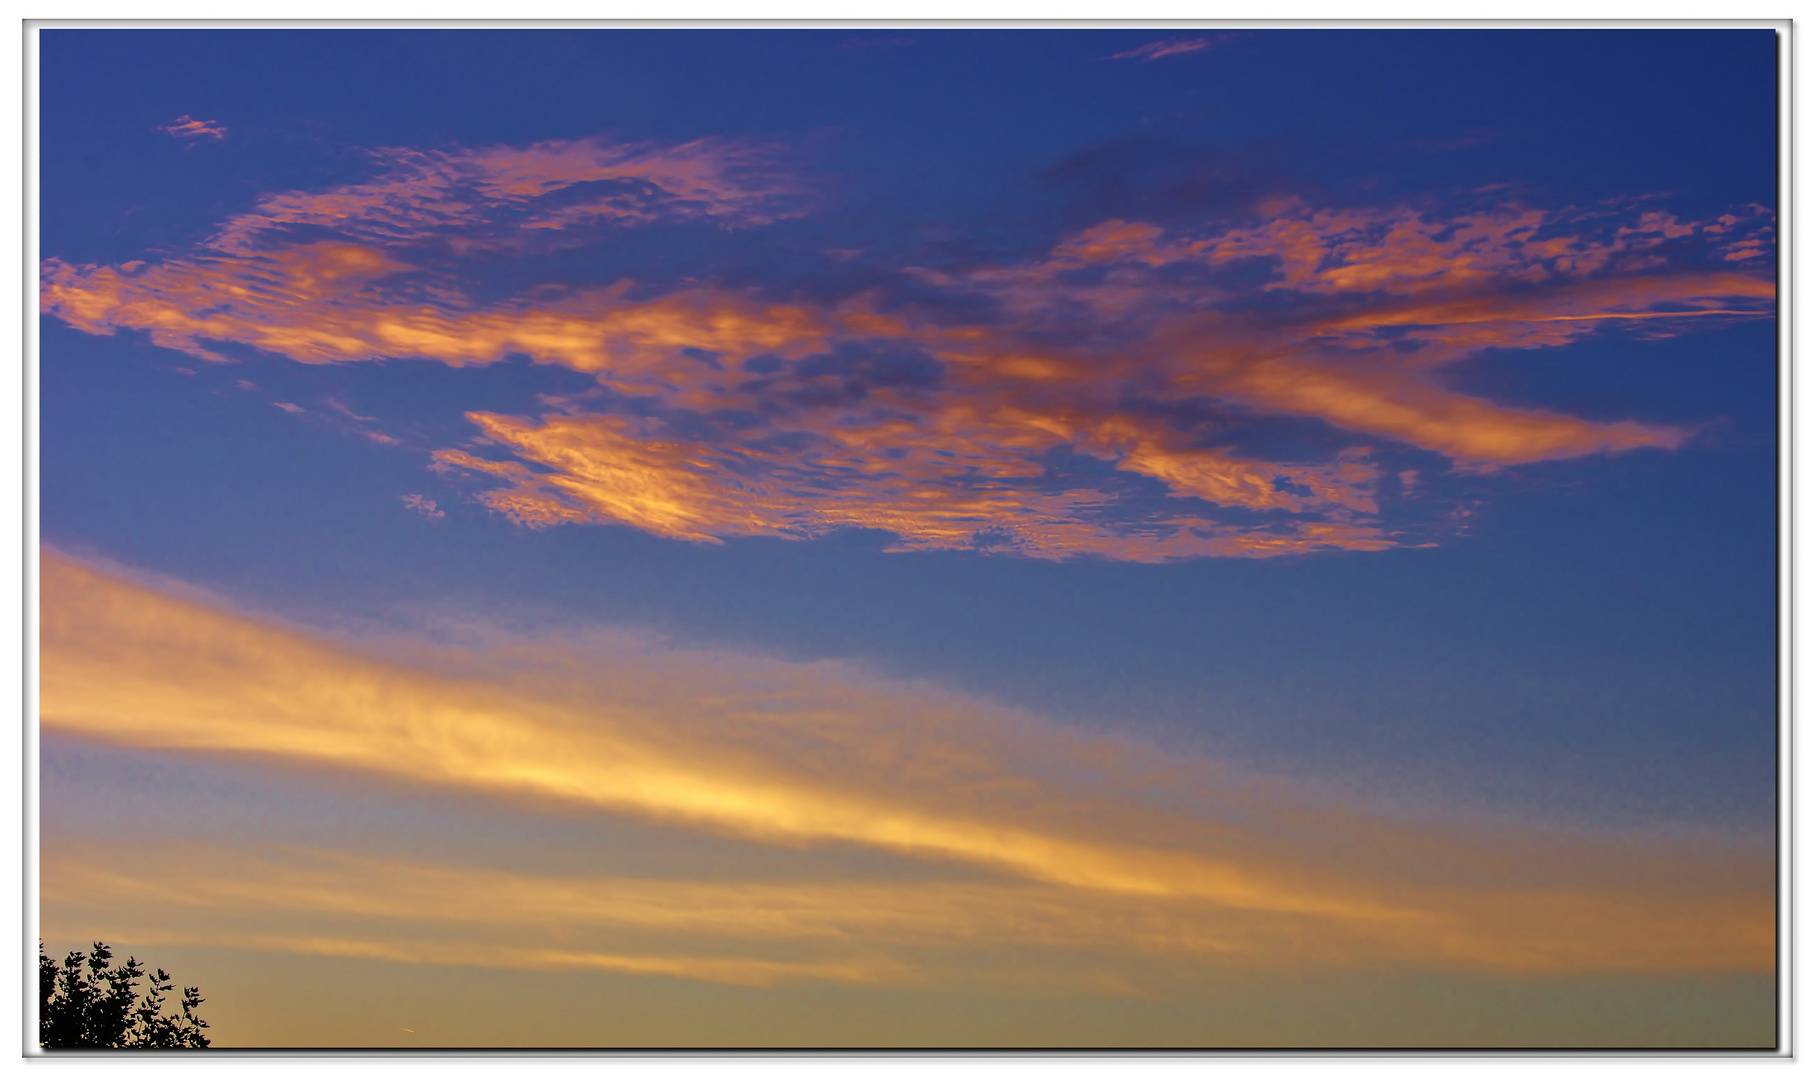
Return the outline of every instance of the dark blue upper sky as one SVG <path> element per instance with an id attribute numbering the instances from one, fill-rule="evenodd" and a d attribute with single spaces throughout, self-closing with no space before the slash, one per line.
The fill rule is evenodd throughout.
<path id="1" fill-rule="evenodd" d="M 885 207 L 877 231 L 942 225 L 981 229 L 1005 211 L 1052 230 L 1138 209 L 1199 179 L 1216 199 L 1216 182 L 1318 191 L 1336 202 L 1408 195 L 1443 200 L 1488 184 L 1510 184 L 1550 207 L 1635 195 L 1665 195 L 1681 217 L 1713 216 L 1748 201 L 1775 205 L 1775 38 L 1768 30 L 1241 31 L 1209 50 L 1148 62 L 1103 59 L 1151 40 L 1204 36 L 1143 30 L 888 31 L 203 31 L 53 30 L 41 38 L 44 253 L 92 262 L 194 241 L 263 192 L 327 185 L 359 174 L 361 148 L 466 146 L 594 136 L 679 141 L 722 132 L 785 136 L 834 179 L 834 205 L 852 215 Z M 215 119 L 234 133 L 231 145 L 186 147 L 153 129 L 180 114 Z M 1017 238 L 1027 247 L 1052 238 L 1032 230 Z"/>

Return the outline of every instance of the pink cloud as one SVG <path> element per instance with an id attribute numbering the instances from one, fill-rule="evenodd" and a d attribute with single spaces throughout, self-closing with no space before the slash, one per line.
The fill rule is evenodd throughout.
<path id="1" fill-rule="evenodd" d="M 316 192 L 288 192 L 264 196 L 251 212 L 230 217 L 210 244 L 219 251 L 245 253 L 282 242 L 283 234 L 298 227 L 323 229 L 355 242 L 391 245 L 441 238 L 461 252 L 507 249 L 535 242 L 551 243 L 553 234 L 583 226 L 644 224 L 652 221 L 704 218 L 740 225 L 762 224 L 800 213 L 801 187 L 775 164 L 772 148 L 738 140 L 703 139 L 680 145 L 626 144 L 595 138 L 446 151 L 387 148 L 371 152 L 380 173 L 372 180 Z"/>
<path id="2" fill-rule="evenodd" d="M 154 129 L 192 142 L 204 138 L 222 141 L 226 137 L 227 129 L 217 122 L 195 119 L 186 114 L 167 124 Z"/>
<path id="3" fill-rule="evenodd" d="M 439 509 L 435 500 L 422 495 L 411 493 L 399 497 L 407 508 L 420 515 L 431 520 L 445 520 L 445 512 Z"/>

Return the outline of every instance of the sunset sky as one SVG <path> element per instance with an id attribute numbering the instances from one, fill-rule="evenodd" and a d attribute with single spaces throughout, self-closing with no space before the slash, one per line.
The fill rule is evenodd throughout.
<path id="1" fill-rule="evenodd" d="M 1766 1046 L 1775 1036 L 1777 38 L 1771 30 L 930 30 L 44 30 L 39 38 L 41 920 L 54 954 L 100 939 L 202 987 L 217 1046 Z"/>

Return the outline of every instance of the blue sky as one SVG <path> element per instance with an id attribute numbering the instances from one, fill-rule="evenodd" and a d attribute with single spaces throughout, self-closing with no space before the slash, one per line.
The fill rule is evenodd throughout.
<path id="1" fill-rule="evenodd" d="M 827 887 L 899 874 L 1094 888 L 1052 871 L 1038 847 L 1098 828 L 1067 824 L 1076 805 L 1112 806 L 1098 840 L 1199 850 L 1205 859 L 1280 835 L 1277 859 L 1336 874 L 1335 892 L 1437 910 L 1428 881 L 1474 880 L 1427 832 L 1508 855 L 1498 889 L 1564 888 L 1582 856 L 1572 844 L 1658 845 L 1656 882 L 1739 859 L 1768 887 L 1775 797 L 1776 40 L 1770 31 L 46 31 L 41 36 L 41 530 L 70 635 L 46 642 L 43 844 L 49 881 L 89 881 L 119 817 L 156 822 L 183 851 L 168 864 L 226 873 L 210 854 L 306 848 L 324 860 L 381 856 L 473 873 L 768 874 Z M 522 720 L 525 745 L 604 720 L 741 793 L 729 759 L 788 769 L 821 715 L 855 716 L 839 764 L 899 806 L 1034 829 L 1021 855 L 985 854 L 955 825 L 903 846 L 881 831 L 787 832 L 664 799 L 562 804 L 566 787 L 525 793 L 482 769 L 438 772 L 310 695 L 340 679 L 459 700 L 436 678 L 475 678 Z M 402 924 L 339 930 L 339 961 L 298 943 L 323 915 L 276 899 L 293 876 L 222 888 L 235 946 L 290 963 L 391 964 L 383 978 L 413 987 L 439 963 L 506 972 L 555 963 L 546 944 L 416 940 Z M 1543 971 L 1573 980 L 1608 1026 L 1582 1034 L 1533 1005 L 1519 1039 L 1656 1038 L 1606 1003 L 1689 985 L 1682 1008 L 1734 1019 L 1712 1041 L 1769 1036 L 1769 962 L 1633 953 Z M 929 1019 L 914 1039 L 954 1031 L 975 978 L 921 941 L 793 969 L 751 1008 L 853 981 L 878 994 L 910 993 Z M 1125 938 L 1071 944 L 1100 958 L 1080 967 L 1028 945 L 1001 997 L 1054 988 L 1121 1002 L 1115 986 L 1188 1001 L 1233 974 L 1223 961 L 1158 974 Z M 98 898 L 44 900 L 46 925 L 200 951 L 204 972 L 230 962 L 179 910 L 143 925 Z M 161 711 L 222 679 L 219 701 L 253 713 L 290 692 L 337 719 L 332 751 L 284 718 L 198 729 Z M 1422 943 L 1343 935 L 1351 965 L 1321 985 L 1464 977 Z M 1438 949 L 1511 994 L 1561 923 Z M 722 992 L 755 967 L 617 968 L 563 994 L 619 993 L 618 982 L 665 978 Z M 242 1038 L 383 1041 L 318 1015 L 284 1032 L 276 1005 L 243 1006 Z M 1052 765 L 1103 760 L 1100 739 L 1219 778 L 1166 782 L 1140 768 Z M 1667 884 L 1606 886 L 1683 932 Z M 1385 1040 L 1495 1039 L 1444 1019 Z M 316 684 L 220 642 L 268 640 Z M 1136 1042 L 1195 1037 L 1156 1004 Z M 679 844 L 686 870 L 648 868 L 628 851 Z M 143 688 L 133 701 L 97 698 L 93 679 Z M 1258 950 L 1244 968 L 1274 979 L 1283 954 Z M 1018 810 L 981 792 L 1031 784 Z M 708 1041 L 723 1016 L 704 1009 L 690 1037 Z"/>

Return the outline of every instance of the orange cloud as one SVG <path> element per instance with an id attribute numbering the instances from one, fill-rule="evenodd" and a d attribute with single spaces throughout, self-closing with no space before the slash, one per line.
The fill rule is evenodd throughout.
<path id="1" fill-rule="evenodd" d="M 1334 319 L 1316 328 L 1325 334 L 1403 326 L 1450 327 L 1488 323 L 1540 327 L 1545 323 L 1654 318 L 1686 319 L 1704 315 L 1769 315 L 1769 308 L 1731 309 L 1719 305 L 1735 301 L 1774 301 L 1775 287 L 1773 282 L 1734 274 L 1699 274 L 1588 281 L 1539 292 L 1460 297 L 1456 299 L 1383 305 L 1362 314 Z M 1648 310 L 1664 304 L 1683 305 L 1680 309 L 1660 311 Z M 1515 346 L 1520 340 L 1511 336 L 1502 339 Z"/>
<path id="2" fill-rule="evenodd" d="M 993 315 L 959 323 L 876 293 L 835 302 L 771 298 L 701 282 L 654 293 L 638 284 L 534 289 L 498 302 L 475 302 L 458 266 L 588 222 L 621 225 L 701 216 L 754 224 L 784 212 L 798 186 L 773 170 L 767 150 L 716 139 L 663 148 L 585 140 L 453 152 L 379 151 L 379 178 L 322 192 L 270 195 L 190 257 L 109 267 L 45 260 L 40 308 L 88 334 L 140 330 L 155 344 L 220 361 L 229 342 L 311 364 L 411 358 L 457 366 L 490 364 L 518 354 L 594 376 L 601 393 L 554 402 L 536 419 L 472 413 L 481 438 L 515 456 L 504 462 L 482 443 L 438 451 L 436 467 L 498 481 L 477 498 L 525 525 L 611 521 L 694 542 L 753 535 L 805 537 L 844 527 L 890 529 L 904 548 L 994 547 L 1048 558 L 1079 554 L 1147 560 L 1385 547 L 1424 539 L 1394 524 L 1407 507 L 1376 484 L 1407 450 L 1441 454 L 1468 471 L 1684 444 L 1690 431 L 1636 419 L 1596 421 L 1464 395 L 1443 384 L 1442 369 L 1486 350 L 1557 347 L 1624 324 L 1677 334 L 1701 322 L 1773 315 L 1774 283 L 1733 269 L 1770 245 L 1769 211 L 1755 207 L 1701 223 L 1646 209 L 1549 212 L 1511 205 L 1444 217 L 1402 209 L 1324 209 L 1280 199 L 1246 219 L 1179 234 L 1142 221 L 1108 220 L 1062 240 L 1043 258 L 955 271 L 905 270 L 928 289 L 993 304 Z M 1312 419 L 1330 429 L 1308 456 L 1275 461 L 1226 435 L 1217 414 Z"/>
<path id="3" fill-rule="evenodd" d="M 1197 239 L 1169 239 L 1153 225 L 1108 221 L 1060 244 L 1048 261 L 976 275 L 1025 324 L 1038 326 L 1083 309 L 1108 327 L 1144 322 L 1149 341 L 1116 374 L 1137 370 L 1169 379 L 1175 393 L 1229 398 L 1261 412 L 1320 418 L 1341 429 L 1391 438 L 1472 465 L 1499 466 L 1639 448 L 1679 446 L 1687 431 L 1636 422 L 1595 423 L 1539 410 L 1510 408 L 1445 389 L 1431 372 L 1488 348 L 1516 349 L 1564 345 L 1609 324 L 1641 320 L 1681 329 L 1699 317 L 1769 317 L 1776 290 L 1770 281 L 1726 272 L 1608 273 L 1633 253 L 1704 230 L 1654 213 L 1606 241 L 1556 233 L 1560 222 L 1536 211 L 1503 212 L 1435 221 L 1410 213 L 1316 211 L 1289 201 L 1271 209 L 1265 223 Z M 1352 300 L 1308 308 L 1305 316 L 1260 318 L 1218 308 L 1232 297 L 1214 284 L 1181 288 L 1162 274 L 1186 265 L 1214 266 L 1243 259 L 1270 260 L 1277 274 L 1262 291 L 1288 290 L 1307 296 L 1357 294 Z M 1087 265 L 1099 273 L 1079 281 L 1070 275 Z"/>
<path id="4" fill-rule="evenodd" d="M 1502 466 L 1651 447 L 1671 449 L 1684 443 L 1690 432 L 1678 428 L 1632 422 L 1593 422 L 1542 410 L 1505 407 L 1441 387 L 1427 378 L 1417 366 L 1404 364 L 1358 365 L 1338 358 L 1229 354 L 1201 342 L 1214 336 L 1213 329 L 1182 336 L 1175 347 L 1200 363 L 1191 380 L 1214 387 L 1218 393 L 1266 411 L 1291 413 L 1323 420 L 1343 429 L 1388 437 L 1447 456 L 1458 463 L 1475 466 Z"/>
<path id="5" fill-rule="evenodd" d="M 1040 470 L 1017 451 L 1016 420 L 1027 424 L 1018 439 L 1039 449 L 1061 443 L 1032 417 L 950 415 L 922 430 L 909 424 L 817 428 L 812 448 L 785 452 L 667 440 L 639 430 L 646 426 L 624 417 L 551 415 L 536 423 L 490 414 L 469 414 L 487 440 L 548 471 L 532 471 L 518 463 L 486 460 L 456 449 L 436 452 L 438 466 L 497 477 L 509 485 L 481 493 L 481 502 L 527 525 L 593 521 L 623 523 L 677 539 L 713 541 L 726 536 L 814 536 L 839 527 L 881 529 L 897 533 L 901 550 L 1002 546 L 1049 559 L 1085 553 L 1141 561 L 1208 555 L 1272 555 L 1326 548 L 1373 550 L 1392 545 L 1378 528 L 1348 521 L 1350 511 L 1370 512 L 1374 470 L 1355 460 L 1335 468 L 1277 467 L 1209 451 L 1168 449 L 1127 425 L 1103 424 L 1088 450 L 1120 457 L 1119 468 L 1160 480 L 1179 493 L 1226 505 L 1297 512 L 1313 508 L 1341 516 L 1339 521 L 1293 521 L 1266 528 L 1228 528 L 1198 519 L 1161 515 L 1130 522 L 1102 514 L 1106 500 L 1094 487 L 1048 492 L 1032 485 Z M 1309 489 L 1304 496 L 1287 493 L 1275 485 L 1283 480 Z"/>
<path id="6" fill-rule="evenodd" d="M 192 940 L 434 963 L 554 968 L 591 966 L 757 984 L 813 977 L 882 982 L 942 980 L 977 947 L 999 950 L 1012 970 L 1045 955 L 1127 984 L 1221 967 L 1408 966 L 1541 973 L 1770 971 L 1776 955 L 1771 851 L 1651 836 L 1595 836 L 1502 826 L 1424 825 L 1313 805 L 1286 786 L 1252 784 L 1211 763 L 1114 737 L 1088 737 L 951 693 L 878 681 L 841 666 L 702 656 L 609 636 L 556 643 L 483 633 L 477 646 L 453 651 L 414 641 L 338 643 L 158 593 L 45 552 L 42 561 L 41 716 L 45 729 L 163 751 L 241 755 L 544 806 L 640 817 L 661 827 L 765 846 L 852 845 L 922 868 L 881 882 L 819 876 L 763 883 L 548 876 L 320 851 L 213 852 L 169 843 L 106 853 L 45 841 L 45 921 L 59 933 L 113 933 L 130 923 L 136 940 Z"/>
<path id="7" fill-rule="evenodd" d="M 748 354 L 766 350 L 807 351 L 824 338 L 811 312 L 801 307 L 754 303 L 737 296 L 703 291 L 670 295 L 647 303 L 626 301 L 623 287 L 590 290 L 544 305 L 513 304 L 475 311 L 447 290 L 423 297 L 407 266 L 370 247 L 322 242 L 243 257 L 218 257 L 153 266 L 130 274 L 108 267 L 75 267 L 52 258 L 46 262 L 41 283 L 42 309 L 89 333 L 109 334 L 123 328 L 145 331 L 154 343 L 208 359 L 224 359 L 208 342 L 245 344 L 308 364 L 397 358 L 429 359 L 456 366 L 494 363 L 515 352 L 585 372 L 633 374 L 669 362 L 689 348 Z"/>

